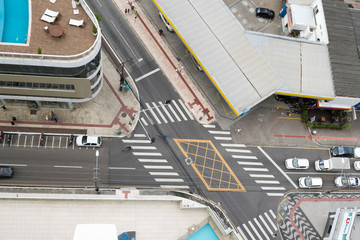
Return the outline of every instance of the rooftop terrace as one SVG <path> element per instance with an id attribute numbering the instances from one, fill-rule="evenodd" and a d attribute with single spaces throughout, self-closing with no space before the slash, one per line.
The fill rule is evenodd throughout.
<path id="1" fill-rule="evenodd" d="M 51 55 L 75 55 L 86 51 L 93 45 L 96 39 L 92 32 L 92 22 L 85 10 L 80 4 L 73 8 L 71 0 L 59 0 L 52 4 L 49 0 L 29 0 L 30 5 L 29 8 L 30 13 L 29 14 L 30 18 L 29 23 L 29 36 L 27 44 L 16 44 L 0 43 L 0 52 L 26 53 L 37 54 L 39 46 L 42 50 L 42 54 Z M 44 30 L 45 25 L 46 26 L 50 27 L 54 25 L 49 23 L 39 20 L 47 8 L 53 11 L 59 11 L 60 13 L 54 24 L 59 24 L 64 30 L 63 36 L 59 37 L 53 37 L 49 32 Z M 84 20 L 84 27 L 79 27 L 71 26 L 68 24 L 70 19 Z M 80 14 L 74 14 L 73 9 L 78 9 Z"/>

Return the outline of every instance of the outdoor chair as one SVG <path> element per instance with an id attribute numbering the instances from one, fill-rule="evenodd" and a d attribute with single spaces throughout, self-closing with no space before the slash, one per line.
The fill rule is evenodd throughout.
<path id="1" fill-rule="evenodd" d="M 69 25 L 80 27 L 82 27 L 84 24 L 84 20 L 80 20 L 70 19 L 69 21 Z"/>
<path id="2" fill-rule="evenodd" d="M 44 14 L 54 18 L 57 18 L 59 16 L 59 12 L 53 11 L 49 9 L 46 9 Z"/>
<path id="3" fill-rule="evenodd" d="M 45 15 L 42 15 L 41 20 L 52 24 L 55 22 L 56 18 L 55 17 L 51 17 L 47 15 L 43 14 Z"/>

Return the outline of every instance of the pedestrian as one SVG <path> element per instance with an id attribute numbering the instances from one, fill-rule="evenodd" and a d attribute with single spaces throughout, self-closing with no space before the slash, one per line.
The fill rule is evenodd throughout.
<path id="1" fill-rule="evenodd" d="M 11 125 L 15 125 L 15 122 L 13 121 L 11 121 Z"/>
<path id="2" fill-rule="evenodd" d="M 161 29 L 159 29 L 159 34 L 160 36 L 163 35 L 163 30 Z"/>
<path id="3" fill-rule="evenodd" d="M 16 117 L 12 117 L 12 121 L 16 122 L 17 121 Z"/>
<path id="4" fill-rule="evenodd" d="M 58 120 L 56 116 L 54 119 L 54 121 L 57 123 Z"/>
<path id="5" fill-rule="evenodd" d="M 7 109 L 5 105 L 3 105 L 2 108 L 4 110 L 6 110 Z"/>
<path id="6" fill-rule="evenodd" d="M 133 11 L 135 7 L 133 3 L 132 2 L 131 10 Z"/>
<path id="7" fill-rule="evenodd" d="M 237 133 L 240 133 L 241 129 L 235 129 L 236 134 Z"/>
<path id="8" fill-rule="evenodd" d="M 128 13 L 128 9 L 126 7 L 125 12 L 126 15 Z"/>
<path id="9" fill-rule="evenodd" d="M 52 110 L 51 112 L 51 116 L 55 117 L 55 114 Z"/>
<path id="10" fill-rule="evenodd" d="M 151 138 L 151 143 L 154 143 L 155 142 L 155 138 L 153 138 L 155 137 Z"/>
<path id="11" fill-rule="evenodd" d="M 273 233 L 272 237 L 276 237 L 277 235 L 276 231 L 275 233 Z"/>

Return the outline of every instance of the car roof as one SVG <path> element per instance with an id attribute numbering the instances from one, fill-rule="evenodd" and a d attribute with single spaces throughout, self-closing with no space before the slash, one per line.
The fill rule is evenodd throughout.
<path id="1" fill-rule="evenodd" d="M 87 142 L 92 143 L 97 143 L 99 137 L 97 136 L 87 136 Z"/>
<path id="2" fill-rule="evenodd" d="M 312 184 L 315 185 L 321 185 L 322 183 L 322 179 L 319 177 L 309 177 L 312 178 Z"/>

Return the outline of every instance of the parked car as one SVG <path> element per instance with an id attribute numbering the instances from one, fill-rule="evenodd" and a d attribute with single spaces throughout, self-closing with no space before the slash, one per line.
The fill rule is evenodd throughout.
<path id="1" fill-rule="evenodd" d="M 0 166 L 0 177 L 3 178 L 9 178 L 13 177 L 14 171 L 15 170 L 11 167 L 5 166 Z"/>
<path id="2" fill-rule="evenodd" d="M 356 170 L 360 170 L 360 161 L 355 161 L 354 164 L 354 169 Z"/>
<path id="3" fill-rule="evenodd" d="M 203 72 L 203 70 L 201 66 L 197 61 L 195 57 L 190 53 L 190 56 L 196 67 L 199 71 Z"/>
<path id="4" fill-rule="evenodd" d="M 76 139 L 76 144 L 77 146 L 94 147 L 100 147 L 102 143 L 102 141 L 101 137 L 97 136 L 79 135 Z"/>
<path id="5" fill-rule="evenodd" d="M 360 186 L 360 179 L 359 177 L 349 176 L 337 176 L 334 181 L 336 186 L 339 187 L 345 187 L 349 186 L 352 187 L 356 187 Z"/>
<path id="6" fill-rule="evenodd" d="M 302 188 L 321 188 L 323 184 L 322 179 L 319 177 L 311 177 L 307 176 L 309 177 L 303 177 L 299 178 L 299 187 Z"/>
<path id="7" fill-rule="evenodd" d="M 330 150 L 331 155 L 334 156 L 346 157 L 353 158 L 360 158 L 360 148 L 345 147 L 341 146 L 336 146 L 338 147 L 332 147 Z"/>
<path id="8" fill-rule="evenodd" d="M 294 157 L 295 158 L 286 159 L 285 161 L 285 165 L 287 169 L 308 169 L 309 167 L 309 160 L 307 159 L 302 158 L 298 158 Z"/>
<path id="9" fill-rule="evenodd" d="M 256 17 L 266 18 L 269 19 L 273 19 L 275 15 L 274 11 L 267 8 L 256 8 L 255 13 L 256 13 Z"/>
<path id="10" fill-rule="evenodd" d="M 168 21 L 161 12 L 159 12 L 159 16 L 160 18 L 164 23 L 166 27 L 169 32 L 174 32 L 174 30 Z"/>

